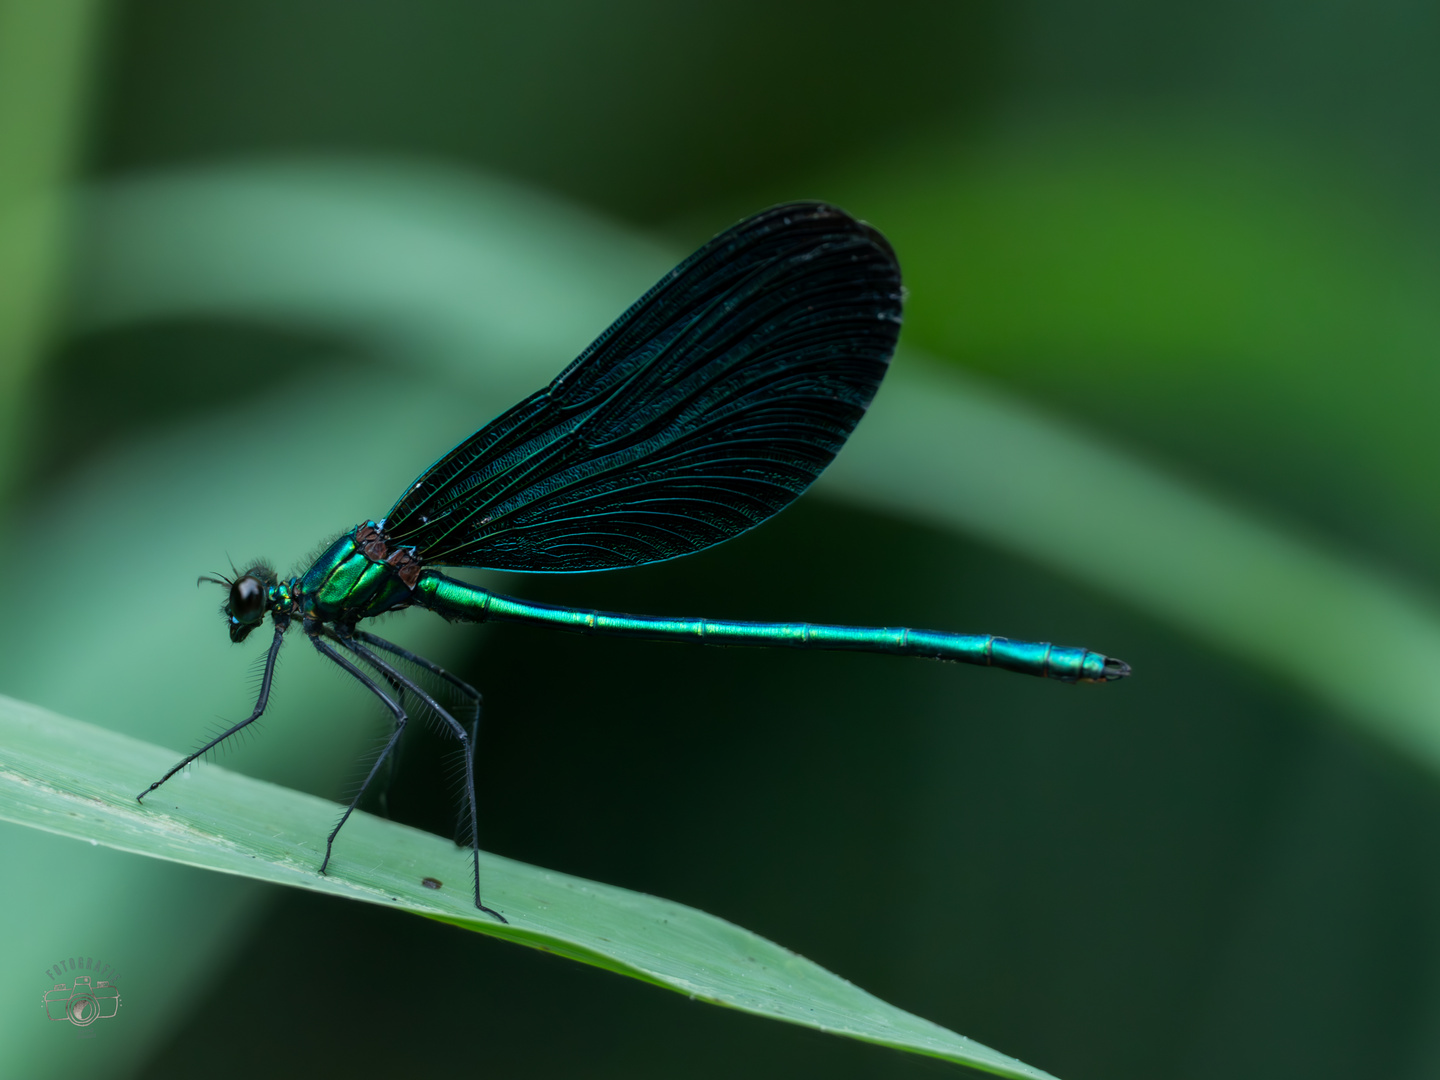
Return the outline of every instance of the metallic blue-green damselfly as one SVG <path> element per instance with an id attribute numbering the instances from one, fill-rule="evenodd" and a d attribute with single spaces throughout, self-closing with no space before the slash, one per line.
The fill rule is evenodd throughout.
<path id="1" fill-rule="evenodd" d="M 463 751 L 476 907 L 505 921 L 480 901 L 474 755 L 480 696 L 473 686 L 423 658 L 358 627 L 362 620 L 418 605 L 451 620 L 525 622 L 577 632 L 723 645 L 771 646 L 887 653 L 985 665 L 1071 682 L 1109 682 L 1130 673 L 1125 663 L 1085 649 L 938 631 L 624 615 L 527 602 L 447 577 L 435 567 L 458 566 L 541 573 L 595 572 L 671 559 L 716 545 L 764 522 L 798 497 L 832 460 L 864 414 L 885 374 L 900 332 L 902 298 L 900 271 L 893 249 L 877 230 L 824 203 L 793 203 L 758 213 L 711 240 L 646 293 L 551 383 L 473 434 L 423 472 L 382 519 L 365 521 L 338 538 L 301 573 L 284 580 L 263 563 L 231 577 L 202 577 L 229 590 L 223 609 L 232 642 L 241 642 L 270 615 L 274 630 L 253 712 L 178 763 L 139 798 L 263 715 L 284 634 L 297 621 L 315 650 L 363 684 L 391 713 L 395 728 L 326 843 L 325 873 L 337 835 L 405 730 L 414 701 L 434 714 Z M 465 699 L 473 721 L 468 728 L 411 675 L 405 665 L 418 667 Z"/>

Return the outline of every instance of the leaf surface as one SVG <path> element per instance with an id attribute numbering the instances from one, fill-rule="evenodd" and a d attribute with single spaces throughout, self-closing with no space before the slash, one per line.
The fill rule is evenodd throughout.
<path id="1" fill-rule="evenodd" d="M 362 813 L 353 815 L 338 843 L 328 876 L 316 873 L 324 840 L 341 810 L 331 802 L 205 764 L 178 776 L 140 805 L 133 796 L 176 760 L 175 752 L 4 697 L 0 700 L 0 819 L 151 857 L 402 909 L 604 968 L 711 1003 L 978 1068 L 1006 1078 L 1043 1078 L 1050 1075 L 886 1003 L 799 955 L 722 919 L 680 904 L 484 853 L 481 868 L 485 899 L 507 917 L 509 925 L 476 915 L 470 892 L 467 850 L 427 833 Z"/>

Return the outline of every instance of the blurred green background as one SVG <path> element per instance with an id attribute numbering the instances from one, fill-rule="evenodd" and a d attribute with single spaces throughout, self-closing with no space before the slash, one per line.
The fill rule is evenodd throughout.
<path id="1" fill-rule="evenodd" d="M 693 904 L 781 942 L 888 1000 L 1065 1078 L 1428 1077 L 1440 1073 L 1440 602 L 1437 591 L 1440 364 L 1440 13 L 1412 0 L 1181 4 L 1018 2 L 407 3 L 0 0 L 0 397 L 5 487 L 0 691 L 180 749 L 248 707 L 256 644 L 232 650 L 196 574 L 261 553 L 290 568 L 327 535 L 382 512 L 425 462 L 558 369 L 679 255 L 742 215 L 784 198 L 827 197 L 877 224 L 898 248 L 910 295 L 897 371 L 827 485 L 758 531 L 706 554 L 633 572 L 498 583 L 536 599 L 646 612 L 928 626 L 1084 644 L 1130 660 L 1136 678 L 1109 688 L 1066 687 L 890 658 L 708 650 L 395 620 L 388 630 L 445 658 L 487 694 L 480 763 L 483 843 L 498 853 Z M 699 1005 L 649 987 L 388 911 L 260 887 L 0 826 L 0 1075 L 38 1077 L 104 1066 L 112 1076 L 377 1074 L 891 1076 L 947 1067 Z M 264 730 L 221 760 L 232 767 L 338 798 L 384 726 L 377 709 L 292 643 Z M 89 1044 L 35 1022 L 46 967 L 79 949 L 125 974 L 126 1014 Z M 449 759 L 438 739 L 414 731 L 388 804 L 393 817 L 449 834 Z M 933 450 L 925 472 L 903 456 L 907 438 Z"/>

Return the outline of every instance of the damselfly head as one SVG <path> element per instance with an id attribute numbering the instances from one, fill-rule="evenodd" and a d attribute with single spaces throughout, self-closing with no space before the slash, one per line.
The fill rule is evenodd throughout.
<path id="1" fill-rule="evenodd" d="M 242 574 L 237 572 L 234 578 L 219 576 L 203 576 L 198 580 L 218 584 L 228 589 L 229 595 L 221 610 L 227 619 L 230 638 L 235 643 L 243 641 L 248 634 L 260 624 L 272 603 L 270 587 L 276 584 L 278 579 L 274 570 L 267 565 L 257 564 Z"/>

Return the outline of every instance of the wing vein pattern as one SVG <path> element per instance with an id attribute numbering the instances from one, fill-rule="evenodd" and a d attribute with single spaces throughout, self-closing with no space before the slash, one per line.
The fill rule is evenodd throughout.
<path id="1" fill-rule="evenodd" d="M 537 572 L 582 572 L 641 565 L 703 550 L 756 526 L 796 499 L 828 465 L 864 414 L 888 366 L 900 330 L 901 276 L 892 248 L 875 229 L 824 203 L 792 203 L 761 212 L 716 237 L 659 281 L 551 383 L 476 432 L 427 470 L 391 509 L 382 526 L 389 544 L 414 546 L 423 563 Z"/>

